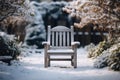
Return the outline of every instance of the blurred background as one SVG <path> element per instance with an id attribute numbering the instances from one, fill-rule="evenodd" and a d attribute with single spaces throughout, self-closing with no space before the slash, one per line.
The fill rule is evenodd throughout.
<path id="1" fill-rule="evenodd" d="M 75 23 L 73 22 L 80 22 L 80 19 L 75 17 L 71 17 L 68 13 L 62 10 L 64 6 L 68 5 L 68 3 L 72 0 L 29 0 L 24 0 L 27 2 L 24 2 L 24 6 L 22 6 L 22 8 L 13 15 L 6 18 L 2 21 L 1 19 L 0 30 L 2 32 L 4 32 L 10 35 L 15 35 L 17 37 L 17 41 L 18 43 L 22 42 L 22 44 L 32 46 L 36 46 L 38 48 L 43 48 L 42 43 L 42 42 L 46 40 L 47 32 L 47 26 L 50 25 L 53 27 L 60 25 L 62 25 L 68 27 L 69 27 Z M 87 45 L 91 43 L 97 44 L 101 41 L 104 40 L 104 36 L 108 33 L 105 31 L 98 31 L 93 29 L 93 24 L 88 24 L 83 28 L 79 29 L 81 28 L 74 27 L 74 31 L 75 41 L 78 41 L 82 44 L 79 47 Z M 21 15 L 17 15 L 21 13 L 25 13 Z"/>

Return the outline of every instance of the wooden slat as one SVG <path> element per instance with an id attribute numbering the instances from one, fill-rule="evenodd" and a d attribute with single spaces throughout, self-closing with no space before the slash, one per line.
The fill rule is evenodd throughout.
<path id="1" fill-rule="evenodd" d="M 50 53 L 47 55 L 65 55 L 63 56 L 68 55 L 73 55 L 73 53 Z"/>
<path id="2" fill-rule="evenodd" d="M 65 46 L 61 47 L 57 46 L 52 46 L 49 48 L 54 49 L 71 49 L 71 46 Z"/>
<path id="3" fill-rule="evenodd" d="M 62 32 L 59 32 L 60 37 L 59 41 L 60 40 L 59 44 L 60 42 L 60 48 L 62 45 Z"/>
<path id="4" fill-rule="evenodd" d="M 74 35 L 73 29 L 74 31 L 73 26 L 71 26 L 71 42 L 75 41 L 74 40 L 74 36 L 73 33 Z"/>
<path id="5" fill-rule="evenodd" d="M 52 46 L 54 46 L 54 40 L 55 42 L 54 37 L 54 32 L 52 30 Z"/>
<path id="6" fill-rule="evenodd" d="M 63 58 L 52 58 L 49 60 L 54 61 L 71 61 L 73 59 L 69 58 L 71 59 Z"/>
<path id="7" fill-rule="evenodd" d="M 56 48 L 58 45 L 58 32 L 56 32 Z"/>
<path id="8" fill-rule="evenodd" d="M 53 28 L 52 27 L 52 31 L 70 31 L 72 30 L 64 26 L 58 26 Z"/>
<path id="9" fill-rule="evenodd" d="M 67 46 L 69 46 L 69 32 L 67 32 Z"/>
<path id="10" fill-rule="evenodd" d="M 63 46 L 65 47 L 66 42 L 65 33 L 64 31 L 63 33 Z"/>
<path id="11" fill-rule="evenodd" d="M 66 30 L 67 29 L 53 29 L 50 31 L 72 31 L 70 29 Z"/>

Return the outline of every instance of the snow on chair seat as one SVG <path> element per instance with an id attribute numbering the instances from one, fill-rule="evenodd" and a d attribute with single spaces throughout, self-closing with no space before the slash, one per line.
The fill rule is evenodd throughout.
<path id="1" fill-rule="evenodd" d="M 55 55 L 63 53 L 65 55 L 72 55 L 70 54 L 75 52 L 71 49 L 51 49 L 47 51 L 48 54 L 52 54 Z"/>
<path id="2" fill-rule="evenodd" d="M 44 46 L 44 58 L 45 56 L 44 61 L 45 67 L 49 67 L 50 65 L 50 61 L 54 60 L 57 61 L 65 60 L 66 61 L 71 61 L 71 65 L 74 66 L 75 69 L 77 66 L 77 45 L 81 44 L 78 42 L 74 42 L 74 33 L 73 26 L 70 27 L 72 28 L 68 28 L 64 26 L 57 26 L 53 28 L 50 27 L 52 26 L 48 26 L 48 30 L 47 41 L 42 43 Z M 62 56 L 68 55 L 72 57 L 70 58 L 61 58 L 63 57 L 56 59 L 57 58 L 53 58 L 49 57 L 52 55 L 64 55 Z"/>

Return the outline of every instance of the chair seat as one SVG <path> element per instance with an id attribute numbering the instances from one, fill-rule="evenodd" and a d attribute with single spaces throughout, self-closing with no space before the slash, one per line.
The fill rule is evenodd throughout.
<path id="1" fill-rule="evenodd" d="M 61 53 L 65 54 L 69 54 L 74 53 L 74 50 L 70 49 L 51 49 L 47 51 L 47 53 L 51 54 L 55 53 L 53 54 L 63 54 Z"/>

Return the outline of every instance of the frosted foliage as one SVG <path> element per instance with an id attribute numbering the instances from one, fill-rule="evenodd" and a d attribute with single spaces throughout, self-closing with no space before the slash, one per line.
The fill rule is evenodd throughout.
<path id="1" fill-rule="evenodd" d="M 0 32 L 0 56 L 8 55 L 6 56 L 10 55 L 15 59 L 16 58 L 18 58 L 16 57 L 20 54 L 20 50 L 18 46 L 16 45 L 15 38 L 13 35 L 9 35 L 3 32 Z"/>
<path id="2" fill-rule="evenodd" d="M 32 13 L 33 16 L 32 19 L 33 20 L 31 24 L 27 26 L 26 30 L 27 32 L 26 37 L 25 41 L 26 39 L 27 44 L 31 45 L 35 45 L 39 48 L 43 47 L 42 44 L 43 40 L 44 42 L 46 38 L 45 23 L 46 22 L 44 22 L 47 16 L 50 18 L 58 19 L 62 13 L 61 8 L 67 4 L 67 3 L 63 1 L 61 2 L 53 2 L 47 3 L 49 2 L 43 2 L 39 3 L 34 1 L 31 1 L 30 4 L 33 12 Z"/>
<path id="3" fill-rule="evenodd" d="M 95 48 L 96 47 L 95 44 L 91 43 L 89 45 L 85 46 L 85 48 L 88 52 Z"/>
<path id="4" fill-rule="evenodd" d="M 94 67 L 101 68 L 108 66 L 108 62 L 107 64 L 108 60 L 108 58 L 110 55 L 109 51 L 107 50 L 103 52 L 103 54 L 98 57 L 97 58 L 95 62 L 94 63 Z"/>
<path id="5" fill-rule="evenodd" d="M 70 1 L 69 5 L 68 5 L 64 8 L 62 9 L 65 11 L 71 14 L 71 16 L 76 17 L 80 17 L 81 19 L 80 23 L 75 23 L 75 26 L 77 26 L 81 28 L 90 23 L 97 24 L 104 26 L 106 26 L 107 29 L 107 26 L 110 26 L 108 25 L 113 26 L 114 24 L 114 22 L 118 21 L 119 23 L 120 19 L 120 1 L 118 0 L 113 1 L 109 0 L 75 0 L 71 2 Z"/>
<path id="6" fill-rule="evenodd" d="M 114 70 L 119 70 L 120 72 L 120 55 L 119 57 L 120 53 L 119 54 L 120 50 L 120 43 L 116 44 L 114 44 L 114 45 L 110 47 L 112 48 L 109 48 L 101 53 L 101 55 L 97 57 L 97 58 L 94 64 L 94 67 L 101 68 L 108 66 L 110 66 L 108 67 Z"/>
<path id="7" fill-rule="evenodd" d="M 42 14 L 39 10 L 40 7 L 35 5 L 39 5 L 39 3 L 35 2 L 30 2 L 31 8 L 32 11 L 34 11 L 30 14 L 33 15 L 31 24 L 29 24 L 26 28 L 26 35 L 25 40 L 26 44 L 31 45 L 31 46 L 35 45 L 38 47 L 36 48 L 41 48 L 42 47 L 42 43 L 45 39 L 46 37 L 46 33 L 44 23 L 42 18 Z"/>
<path id="8" fill-rule="evenodd" d="M 32 20 L 33 17 L 31 16 L 35 13 L 33 13 L 33 9 L 31 5 L 30 4 L 29 0 L 24 0 L 26 1 L 22 4 L 25 5 L 21 7 L 21 10 L 23 14 L 24 12 L 23 17 L 24 15 L 25 19 L 30 20 Z"/>
<path id="9" fill-rule="evenodd" d="M 8 17 L 11 16 L 23 16 L 24 18 L 25 19 L 30 20 L 31 16 L 31 11 L 32 13 L 31 9 L 32 9 L 29 4 L 29 0 L 0 0 L 0 21 L 2 21 Z"/>
<path id="10" fill-rule="evenodd" d="M 113 70 L 115 70 L 120 71 L 120 37 L 116 36 L 117 37 L 113 36 L 115 37 L 111 40 L 107 41 L 100 42 L 97 46 L 94 47 L 91 43 L 88 47 L 87 45 L 88 55 L 89 58 L 94 58 L 95 59 L 94 66 L 95 67 L 99 68 L 108 67 Z"/>

